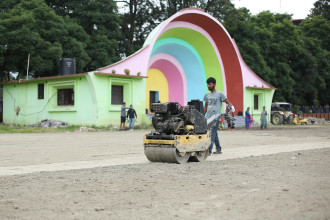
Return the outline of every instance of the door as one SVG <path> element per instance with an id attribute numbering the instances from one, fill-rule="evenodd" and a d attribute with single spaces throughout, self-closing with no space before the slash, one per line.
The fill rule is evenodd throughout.
<path id="1" fill-rule="evenodd" d="M 159 102 L 159 92 L 157 91 L 150 91 L 150 101 L 149 108 L 151 111 L 151 104 L 154 103 L 155 103 Z"/>

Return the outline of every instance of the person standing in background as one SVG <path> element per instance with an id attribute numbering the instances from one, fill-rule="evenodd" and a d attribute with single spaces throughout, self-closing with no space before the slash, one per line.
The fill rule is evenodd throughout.
<path id="1" fill-rule="evenodd" d="M 133 131 L 134 127 L 135 119 L 135 116 L 137 120 L 137 115 L 135 109 L 134 111 L 133 105 L 130 105 L 130 107 L 128 111 L 127 112 L 127 118 L 129 122 L 129 130 L 132 131 Z"/>
<path id="2" fill-rule="evenodd" d="M 233 105 L 232 106 L 228 105 L 226 107 L 226 114 L 228 114 L 233 117 L 234 117 L 234 115 L 235 109 Z M 228 129 L 230 129 L 230 130 L 234 128 L 234 123 L 232 121 L 228 120 L 227 119 Z"/>
<path id="3" fill-rule="evenodd" d="M 267 128 L 267 111 L 265 110 L 265 106 L 263 106 L 263 111 L 261 113 L 261 131 L 263 128 L 263 126 L 266 130 Z"/>
<path id="4" fill-rule="evenodd" d="M 245 113 L 245 121 L 246 129 L 249 129 L 251 120 L 251 116 L 249 112 L 250 108 L 251 107 L 248 107 Z"/>
<path id="5" fill-rule="evenodd" d="M 124 101 L 123 104 L 121 108 L 121 117 L 120 130 L 123 130 L 121 129 L 125 130 L 126 113 L 126 109 L 130 109 L 127 107 L 126 108 L 126 104 Z"/>

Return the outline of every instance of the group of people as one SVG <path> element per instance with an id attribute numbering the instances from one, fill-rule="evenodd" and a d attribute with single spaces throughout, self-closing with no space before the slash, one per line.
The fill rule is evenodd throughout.
<path id="1" fill-rule="evenodd" d="M 121 119 L 120 130 L 124 130 L 126 129 L 125 125 L 126 119 L 128 123 L 129 121 L 129 130 L 132 131 L 133 131 L 135 122 L 137 122 L 137 115 L 135 109 L 134 110 L 133 105 L 130 105 L 130 108 L 126 107 L 126 103 L 124 101 L 123 104 L 121 108 Z M 126 109 L 128 109 L 127 113 L 126 114 Z"/>
<path id="2" fill-rule="evenodd" d="M 245 125 L 246 129 L 249 129 L 251 127 L 253 120 L 253 118 L 249 111 L 250 111 L 250 107 L 248 107 L 245 113 Z M 265 108 L 265 106 L 263 106 L 263 109 L 261 113 L 261 119 L 260 117 L 261 122 L 261 126 L 260 127 L 262 131 L 263 127 L 265 129 L 267 129 L 267 114 L 268 114 Z"/>

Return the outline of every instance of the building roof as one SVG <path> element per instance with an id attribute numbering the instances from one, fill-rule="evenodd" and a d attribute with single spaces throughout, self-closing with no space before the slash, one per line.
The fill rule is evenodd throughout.
<path id="1" fill-rule="evenodd" d="M 74 77 L 79 77 L 84 76 L 89 73 L 85 72 L 87 73 L 81 73 L 77 74 L 52 76 L 35 78 L 27 79 L 23 79 L 7 81 L 0 81 L 0 84 L 5 84 L 22 83 L 26 83 L 39 81 L 50 80 L 67 78 Z M 95 75 L 105 75 L 122 77 L 139 78 L 148 78 L 145 76 L 139 76 L 129 75 L 117 74 L 101 72 L 94 72 Z"/>
<path id="2" fill-rule="evenodd" d="M 63 75 L 42 77 L 36 78 L 26 79 L 22 79 L 7 81 L 0 81 L 0 84 L 6 84 L 17 83 L 21 83 L 32 82 L 45 80 L 52 79 L 59 79 L 73 77 L 78 77 L 86 75 L 88 73 L 78 73 L 80 74 Z"/>

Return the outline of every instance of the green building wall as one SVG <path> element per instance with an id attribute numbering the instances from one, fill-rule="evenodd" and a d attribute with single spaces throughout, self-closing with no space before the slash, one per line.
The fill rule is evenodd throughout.
<path id="1" fill-rule="evenodd" d="M 28 80 L 21 82 L 13 82 L 4 84 L 3 87 L 4 98 L 3 103 L 4 111 L 3 119 L 4 123 L 26 125 L 34 124 L 44 119 L 52 119 L 67 122 L 71 125 L 93 125 L 98 126 L 119 125 L 120 121 L 120 109 L 121 105 L 111 105 L 111 85 L 124 85 L 124 100 L 128 105 L 133 104 L 139 119 L 137 124 L 148 123 L 148 119 L 145 116 L 145 79 L 138 77 L 118 77 L 106 75 L 98 75 L 91 72 L 86 74 L 82 74 L 72 75 L 64 77 Z M 74 88 L 74 106 L 57 106 L 57 89 Z M 44 83 L 44 99 L 38 99 L 38 84 Z M 19 106 L 20 111 L 17 116 L 15 109 Z"/>
<path id="2" fill-rule="evenodd" d="M 269 125 L 270 121 L 270 116 L 271 106 L 273 95 L 275 91 L 274 89 L 267 89 L 249 88 L 245 88 L 244 91 L 244 109 L 243 113 L 245 117 L 245 112 L 249 106 L 250 108 L 250 114 L 253 115 L 253 120 L 256 122 L 260 125 L 260 121 L 261 113 L 264 105 L 268 114 L 267 117 L 267 122 Z M 258 95 L 258 109 L 254 109 L 254 95 Z"/>
<path id="3" fill-rule="evenodd" d="M 121 105 L 111 105 L 111 85 L 119 85 L 123 86 L 124 92 L 124 101 L 127 105 L 128 108 L 130 104 L 132 104 L 137 113 L 138 119 L 138 124 L 146 123 L 150 123 L 145 115 L 145 97 L 146 79 L 137 77 L 110 76 L 105 74 L 97 74 L 89 73 L 87 77 L 93 86 L 91 86 L 92 94 L 96 94 L 92 98 L 95 106 L 97 106 L 93 108 L 97 111 L 97 125 L 120 125 L 120 117 Z"/>

